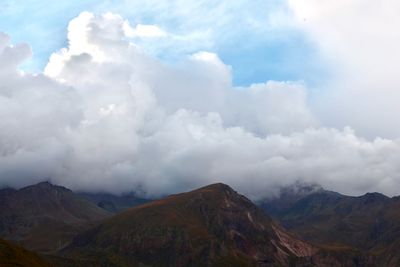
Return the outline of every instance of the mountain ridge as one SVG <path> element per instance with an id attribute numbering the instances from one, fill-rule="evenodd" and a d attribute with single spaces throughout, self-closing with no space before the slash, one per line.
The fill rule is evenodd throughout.
<path id="1" fill-rule="evenodd" d="M 138 206 L 129 209 L 106 220 L 96 227 L 77 236 L 71 244 L 63 250 L 63 257 L 88 259 L 88 266 L 125 266 L 129 261 L 134 266 L 272 266 L 322 266 L 326 263 L 332 266 L 340 266 L 340 261 L 352 263 L 358 259 L 363 262 L 367 262 L 359 253 L 347 254 L 340 259 L 329 251 L 314 246 L 299 239 L 279 226 L 247 198 L 241 195 L 225 184 L 217 183 L 188 192 L 173 195 Z M 90 262 L 90 258 L 96 258 L 99 262 Z"/>
<path id="2" fill-rule="evenodd" d="M 45 182 L 16 190 L 8 188 L 0 189 L 0 238 L 11 239 L 29 249 L 47 254 L 46 258 L 56 266 L 163 266 L 197 266 L 194 262 L 199 262 L 200 266 L 360 266 L 398 266 L 400 262 L 397 256 L 400 237 L 400 197 L 391 198 L 378 193 L 370 193 L 356 197 L 345 196 L 314 185 L 308 187 L 284 190 L 280 197 L 259 202 L 257 206 L 249 199 L 222 183 L 213 184 L 187 192 L 172 195 L 137 205 L 134 194 L 124 198 L 105 196 L 113 201 L 128 205 L 132 202 L 135 206 L 112 214 L 80 195 L 64 187 Z"/>
<path id="3" fill-rule="evenodd" d="M 347 247 L 359 250 L 378 258 L 378 264 L 382 266 L 400 266 L 400 252 L 399 248 L 400 242 L 400 197 L 389 197 L 382 194 L 374 192 L 365 194 L 360 196 L 348 196 L 325 190 L 323 190 L 299 197 L 288 205 L 284 195 L 272 200 L 265 200 L 258 203 L 260 207 L 270 214 L 286 228 L 291 231 L 296 233 L 302 238 L 320 246 L 331 247 Z M 285 205 L 279 204 L 281 200 Z"/>
<path id="4" fill-rule="evenodd" d="M 52 185 L 48 182 L 44 182 L 25 187 L 17 190 L 13 189 L 5 189 L 0 191 L 0 237 L 14 241 L 31 250 L 42 252 L 56 251 L 68 243 L 75 234 L 85 228 L 87 224 L 91 224 L 110 216 L 110 214 L 81 198 L 65 187 Z"/>

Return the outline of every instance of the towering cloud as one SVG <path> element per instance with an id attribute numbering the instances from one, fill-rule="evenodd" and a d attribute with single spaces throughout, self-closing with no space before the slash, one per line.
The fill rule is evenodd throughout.
<path id="1" fill-rule="evenodd" d="M 43 74 L 22 73 L 17 67 L 30 53 L 28 46 L 11 46 L 6 35 L 0 35 L 0 74 L 2 81 L 0 88 L 0 181 L 2 185 L 21 186 L 45 179 L 79 190 L 121 192 L 139 189 L 151 195 L 167 194 L 219 181 L 227 183 L 254 198 L 275 192 L 278 187 L 301 180 L 320 183 L 328 188 L 346 193 L 355 194 L 373 190 L 391 194 L 399 194 L 400 141 L 377 138 L 371 141 L 357 136 L 350 127 L 341 130 L 322 127 L 309 107 L 306 86 L 301 82 L 269 81 L 244 88 L 233 87 L 230 67 L 224 64 L 215 53 L 198 52 L 176 65 L 169 65 L 147 55 L 141 47 L 131 41 L 134 32 L 135 38 L 167 38 L 168 34 L 154 25 L 132 26 L 120 16 L 110 13 L 100 16 L 84 12 L 70 22 L 68 29 L 68 46 L 53 54 Z M 151 34 L 142 34 L 149 29 Z"/>

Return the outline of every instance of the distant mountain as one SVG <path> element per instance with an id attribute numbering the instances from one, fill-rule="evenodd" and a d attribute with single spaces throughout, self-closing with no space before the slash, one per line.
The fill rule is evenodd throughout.
<path id="1" fill-rule="evenodd" d="M 28 251 L 23 248 L 16 245 L 10 242 L 0 239 L 0 266 L 3 267 L 17 267 L 15 266 L 22 267 L 49 267 L 52 266 L 35 253 Z"/>
<path id="2" fill-rule="evenodd" d="M 97 222 L 111 216 L 108 212 L 94 205 L 85 199 L 77 195 L 70 190 L 60 186 L 56 186 L 46 182 L 44 182 L 17 190 L 11 189 L 4 189 L 0 190 L 0 238 L 12 240 L 31 250 L 43 252 L 55 251 L 63 247 L 70 242 L 76 234 Z"/>
<path id="3" fill-rule="evenodd" d="M 367 261 L 362 255 L 355 251 L 343 249 L 340 253 L 318 248 L 297 238 L 283 229 L 275 223 L 247 198 L 237 193 L 228 186 L 223 184 L 214 184 L 190 192 L 170 196 L 166 198 L 135 207 L 116 215 L 97 226 L 77 236 L 71 244 L 62 251 L 62 255 L 69 266 L 74 265 L 70 262 L 78 260 L 86 266 L 189 266 L 193 267 L 200 266 L 368 266 Z"/>
<path id="4" fill-rule="evenodd" d="M 318 245 L 333 248 L 347 247 L 359 250 L 378 258 L 378 266 L 400 266 L 400 197 L 390 198 L 378 193 L 370 193 L 357 197 L 346 196 L 333 192 L 320 189 L 315 191 L 300 195 L 290 190 L 278 198 L 265 200 L 257 204 L 276 219 L 286 228 L 296 233 L 303 238 Z"/>
<path id="5" fill-rule="evenodd" d="M 290 209 L 293 205 L 295 203 L 302 198 L 311 194 L 325 191 L 320 185 L 316 184 L 302 183 L 304 182 L 297 181 L 292 185 L 285 187 L 281 188 L 279 193 L 279 197 L 273 196 L 266 199 L 262 200 L 257 203 L 263 209 L 268 212 L 269 215 L 277 216 L 285 213 L 287 209 Z"/>
<path id="6" fill-rule="evenodd" d="M 150 199 L 141 198 L 132 193 L 131 194 L 117 195 L 110 194 L 106 193 L 82 193 L 78 193 L 78 194 L 99 207 L 108 211 L 112 213 L 117 213 L 125 210 L 129 208 L 137 206 L 151 201 Z"/>

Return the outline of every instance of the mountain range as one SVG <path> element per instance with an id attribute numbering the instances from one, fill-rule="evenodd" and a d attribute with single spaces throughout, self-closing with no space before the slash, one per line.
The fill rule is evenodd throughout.
<path id="1" fill-rule="evenodd" d="M 118 196 L 102 193 L 76 193 L 66 188 L 45 182 L 17 190 L 8 188 L 0 190 L 0 238 L 9 241 L 0 240 L 0 266 L 116 266 L 300 266 L 400 266 L 400 197 L 390 198 L 377 193 L 371 193 L 358 197 L 352 197 L 325 190 L 321 186 L 297 184 L 283 189 L 278 197 L 264 199 L 255 203 L 224 184 L 214 184 L 191 191 L 155 200 L 139 198 L 133 194 Z"/>
<path id="2" fill-rule="evenodd" d="M 400 266 L 400 197 L 394 197 L 390 198 L 380 193 L 369 193 L 357 197 L 344 195 L 334 192 L 325 190 L 319 186 L 297 185 L 292 187 L 282 188 L 279 198 L 266 199 L 257 203 L 260 207 L 278 221 L 287 229 L 297 234 L 303 239 L 320 246 L 339 249 L 346 248 L 361 251 L 375 258 L 379 266 Z"/>

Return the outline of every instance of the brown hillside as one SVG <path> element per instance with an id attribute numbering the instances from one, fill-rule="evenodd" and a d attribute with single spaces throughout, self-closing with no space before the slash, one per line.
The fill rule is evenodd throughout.
<path id="1" fill-rule="evenodd" d="M 55 251 L 63 247 L 70 242 L 77 233 L 96 222 L 110 216 L 107 212 L 74 193 L 70 190 L 63 187 L 57 186 L 44 182 L 17 190 L 11 189 L 6 189 L 0 190 L 0 238 L 17 241 L 18 243 L 31 250 L 43 252 Z"/>
<path id="2" fill-rule="evenodd" d="M 0 239 L 0 266 L 3 267 L 48 267 L 52 266 L 36 254 L 32 252 L 26 250 L 19 246 L 15 245 L 10 242 Z"/>

